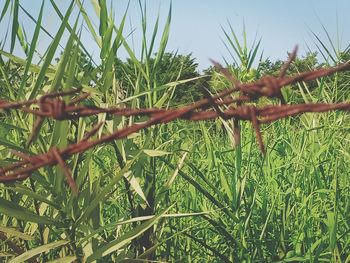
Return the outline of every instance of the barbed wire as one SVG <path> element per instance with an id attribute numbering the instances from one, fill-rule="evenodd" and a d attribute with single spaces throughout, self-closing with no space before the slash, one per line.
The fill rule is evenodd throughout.
<path id="1" fill-rule="evenodd" d="M 69 185 L 73 192 L 77 194 L 79 190 L 65 161 L 75 154 L 81 153 L 96 146 L 126 137 L 134 133 L 158 124 L 164 124 L 177 119 L 182 119 L 192 121 L 201 121 L 221 118 L 226 120 L 231 119 L 238 121 L 248 121 L 252 123 L 260 150 L 265 154 L 265 149 L 260 129 L 261 124 L 271 123 L 280 119 L 297 115 L 308 112 L 322 112 L 336 110 L 350 111 L 350 102 L 334 103 L 330 104 L 322 103 L 311 103 L 286 105 L 284 102 L 281 90 L 285 86 L 305 81 L 309 81 L 330 75 L 337 72 L 345 71 L 350 69 L 350 63 L 343 64 L 335 67 L 304 72 L 291 77 L 285 76 L 288 68 L 296 57 L 297 49 L 296 47 L 282 67 L 278 77 L 266 76 L 252 83 L 241 83 L 234 79 L 230 72 L 214 61 L 215 67 L 225 76 L 229 79 L 233 86 L 213 96 L 208 90 L 204 90 L 205 98 L 180 108 L 168 109 L 151 108 L 147 109 L 139 109 L 112 107 L 106 108 L 82 105 L 81 102 L 89 97 L 90 93 L 82 93 L 82 89 L 78 88 L 66 91 L 46 94 L 37 99 L 19 102 L 0 101 L 0 109 L 5 111 L 14 110 L 21 110 L 27 113 L 34 114 L 37 118 L 28 141 L 29 145 L 38 133 L 44 118 L 51 118 L 57 120 L 72 120 L 103 113 L 128 117 L 132 116 L 141 117 L 147 116 L 149 120 L 127 126 L 112 133 L 103 135 L 98 139 L 93 140 L 90 138 L 100 130 L 104 123 L 99 123 L 78 142 L 70 145 L 63 149 L 52 147 L 48 152 L 36 155 L 29 155 L 22 152 L 12 151 L 12 153 L 22 159 L 14 164 L 0 168 L 0 182 L 6 183 L 24 180 L 29 177 L 37 169 L 49 166 L 59 165 L 62 169 Z M 251 103 L 262 97 L 276 98 L 283 103 L 279 105 L 257 106 Z M 78 95 L 66 103 L 62 97 Z M 238 92 L 238 96 L 232 97 L 231 95 Z M 220 108 L 225 105 L 224 111 Z"/>

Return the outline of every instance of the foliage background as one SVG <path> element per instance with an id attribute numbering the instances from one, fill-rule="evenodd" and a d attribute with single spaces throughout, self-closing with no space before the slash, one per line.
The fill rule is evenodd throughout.
<path id="1" fill-rule="evenodd" d="M 349 199 L 349 116 L 339 111 L 325 114 L 308 114 L 263 126 L 264 139 L 268 147 L 266 157 L 259 152 L 250 124 L 242 123 L 241 143 L 236 146 L 232 136 L 233 121 L 218 120 L 211 122 L 192 123 L 179 120 L 170 124 L 156 126 L 120 140 L 77 155 L 67 162 L 81 191 L 77 197 L 72 194 L 59 167 L 49 167 L 35 172 L 31 178 L 21 183 L 0 186 L 0 256 L 9 262 L 38 261 L 49 262 L 117 262 L 130 259 L 182 262 L 322 261 L 349 262 Z M 6 41 L 10 43 L 9 49 L 0 49 L 0 79 L 1 99 L 15 101 L 38 97 L 46 92 L 81 87 L 92 95 L 85 103 L 98 106 L 159 107 L 179 106 L 202 97 L 202 86 L 214 93 L 227 87 L 231 84 L 211 67 L 200 73 L 193 55 L 167 51 L 172 13 L 171 7 L 163 22 L 147 23 L 147 6 L 140 1 L 141 26 L 141 50 L 134 51 L 124 30 L 128 9 L 116 23 L 105 1 L 94 2 L 100 23 L 94 26 L 81 1 L 72 1 L 66 12 L 61 11 L 56 1 L 43 1 L 32 37 L 26 36 L 26 26 L 19 23 L 20 1 L 6 0 L 0 19 L 3 26 L 6 13 L 13 19 Z M 46 120 L 42 125 L 38 137 L 28 146 L 28 140 L 35 120 L 31 115 L 18 111 L 0 112 L 0 166 L 7 166 L 18 159 L 9 150 L 15 150 L 29 154 L 43 153 L 53 146 L 63 147 L 76 142 L 99 121 L 106 121 L 103 130 L 97 136 L 143 120 L 131 117 L 115 117 L 104 114 L 94 117 L 65 121 Z M 221 31 L 227 51 L 226 65 L 237 79 L 246 82 L 253 81 L 266 74 L 275 75 L 282 62 L 263 58 L 261 48 L 263 42 L 258 39 L 249 45 L 245 28 L 239 35 L 230 24 Z M 342 73 L 309 83 L 284 88 L 283 95 L 288 103 L 303 102 L 333 102 L 349 100 L 348 83 L 350 74 Z M 288 74 L 334 65 L 349 60 L 349 49 L 339 50 L 333 42 L 324 43 L 315 34 L 315 40 L 321 48 L 317 51 L 325 58 L 321 64 L 313 51 L 296 60 Z M 38 42 L 45 33 L 45 27 L 42 23 L 44 5 L 51 5 L 62 21 L 58 32 L 53 33 L 50 45 L 44 51 L 36 49 Z M 80 37 L 82 25 L 86 26 L 99 48 L 101 63 L 95 64 Z M 25 57 L 19 57 L 13 53 L 15 42 L 22 47 Z M 129 55 L 125 61 L 117 57 L 121 49 Z M 69 35 L 66 42 L 62 42 L 63 33 Z M 57 52 L 60 45 L 64 47 L 63 53 Z M 277 102 L 261 100 L 261 104 Z M 38 63 L 33 59 L 39 54 Z"/>

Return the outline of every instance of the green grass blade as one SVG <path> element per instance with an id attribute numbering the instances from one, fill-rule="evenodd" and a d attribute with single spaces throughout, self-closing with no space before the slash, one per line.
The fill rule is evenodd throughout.
<path id="1" fill-rule="evenodd" d="M 331 52 L 323 42 L 312 30 L 311 32 L 317 40 L 319 44 L 321 44 L 322 47 L 332 61 L 332 62 L 336 64 L 337 62 L 335 58 L 334 57 Z M 325 55 L 324 57 L 327 62 L 327 58 Z M 319 49 L 322 54 L 323 52 Z"/>
<path id="2" fill-rule="evenodd" d="M 0 232 L 6 233 L 8 235 L 12 237 L 15 237 L 24 240 L 33 240 L 34 238 L 33 236 L 29 235 L 17 230 L 16 228 L 8 227 L 0 225 Z"/>
<path id="3" fill-rule="evenodd" d="M 321 23 L 322 28 L 324 31 L 329 42 L 334 53 L 334 54 L 338 56 L 339 52 L 339 51 L 335 46 L 330 36 L 328 31 L 325 27 L 324 24 Z"/>
<path id="4" fill-rule="evenodd" d="M 0 22 L 1 22 L 5 15 L 8 9 L 9 5 L 11 1 L 12 0 L 6 0 L 6 2 L 0 16 Z"/>
<path id="5" fill-rule="evenodd" d="M 44 5 L 45 1 L 43 0 L 40 9 L 39 14 L 34 32 L 33 37 L 31 42 L 30 47 L 26 60 L 25 68 L 24 70 L 23 77 L 19 90 L 19 94 L 22 94 L 24 87 L 26 83 L 28 74 L 32 61 L 36 48 L 37 43 L 39 36 L 42 20 Z"/>
<path id="6" fill-rule="evenodd" d="M 17 36 L 17 37 L 22 48 L 25 54 L 28 55 L 28 46 L 25 32 L 23 28 L 23 26 L 18 25 Z"/>
<path id="7" fill-rule="evenodd" d="M 231 36 L 226 32 L 228 31 L 223 30 L 225 35 L 231 46 L 234 50 L 236 54 L 240 59 L 242 57 L 243 51 L 238 39 L 235 33 L 231 24 L 231 23 L 228 22 L 229 27 L 230 29 L 231 35 L 232 35 L 235 42 L 235 43 L 232 41 Z"/>
<path id="8" fill-rule="evenodd" d="M 98 66 L 97 64 L 92 57 L 84 45 L 80 44 L 82 43 L 78 41 L 78 37 L 76 35 L 76 41 L 79 42 L 80 46 L 91 61 L 96 67 Z M 54 0 L 50 0 L 53 7 L 58 16 L 60 17 L 61 21 L 63 21 L 64 17 L 60 11 L 58 7 L 55 3 Z M 67 29 L 70 33 L 72 30 L 72 29 L 68 23 L 66 25 L 67 27 Z M 53 38 L 42 26 L 41 29 L 45 31 L 53 40 Z M 61 44 L 59 44 L 61 48 L 62 47 L 63 48 Z M 80 14 L 79 15 L 80 17 Z"/>
<path id="9" fill-rule="evenodd" d="M 63 53 L 60 59 L 56 73 L 51 85 L 51 90 L 49 91 L 53 92 L 57 91 L 61 85 L 62 87 L 61 82 L 66 71 L 66 67 L 68 62 L 71 57 L 72 50 L 74 45 L 75 33 L 78 21 L 78 19 L 77 19 L 74 26 L 72 31 L 71 32 L 65 48 Z"/>
<path id="10" fill-rule="evenodd" d="M 103 73 L 102 79 L 103 81 L 103 87 L 101 91 L 106 92 L 108 88 L 112 86 L 112 82 L 114 77 L 114 70 L 112 70 L 114 65 L 117 52 L 122 42 L 122 34 L 124 27 L 127 13 L 125 12 L 119 28 L 118 27 L 117 35 L 114 40 L 113 43 L 112 48 L 109 52 Z"/>
<path id="11" fill-rule="evenodd" d="M 137 58 L 134 52 L 127 43 L 124 37 L 122 37 L 123 42 L 122 42 L 124 47 L 126 50 L 132 61 L 141 75 L 145 78 L 146 81 L 149 81 L 149 77 L 144 70 L 141 63 L 140 62 Z M 117 32 L 119 31 L 115 28 L 115 29 Z"/>
<path id="12" fill-rule="evenodd" d="M 172 206 L 155 216 L 151 219 L 134 228 L 122 236 L 113 241 L 108 243 L 108 244 L 101 247 L 95 251 L 92 255 L 87 258 L 86 262 L 89 263 L 101 258 L 112 253 L 128 244 L 134 239 L 141 235 L 143 233 L 157 222 L 159 218 L 170 210 Z"/>
<path id="13" fill-rule="evenodd" d="M 158 66 L 158 64 L 162 58 L 164 54 L 169 38 L 170 28 L 172 13 L 172 5 L 170 4 L 168 15 L 163 32 L 156 58 L 154 63 L 153 70 L 155 73 Z"/>
<path id="14" fill-rule="evenodd" d="M 16 36 L 18 31 L 19 25 L 18 20 L 18 16 L 19 0 L 14 0 L 14 6 L 12 26 L 11 33 L 11 38 L 10 53 L 13 53 L 14 45 L 15 47 Z"/>
<path id="15" fill-rule="evenodd" d="M 260 39 L 254 49 L 251 49 L 248 56 L 248 64 L 247 68 L 249 69 L 251 68 L 256 56 L 260 46 L 261 40 L 262 39 Z"/>
<path id="16" fill-rule="evenodd" d="M 123 177 L 124 174 L 129 171 L 129 170 L 131 166 L 138 158 L 138 157 L 142 152 L 140 151 L 133 159 L 128 162 L 122 170 L 118 172 L 104 188 L 98 194 L 90 203 L 89 206 L 87 206 L 85 210 L 78 219 L 75 224 L 77 226 L 83 221 L 91 215 L 91 214 L 99 203 L 104 200 L 108 197 L 108 194 Z"/>
<path id="17" fill-rule="evenodd" d="M 45 76 L 47 70 L 50 65 L 52 60 L 55 55 L 57 48 L 65 29 L 67 24 L 74 5 L 74 1 L 72 0 L 70 6 L 69 6 L 65 16 L 55 37 L 53 41 L 48 49 L 45 59 L 38 76 L 34 87 L 29 97 L 29 99 L 31 99 L 35 98 L 39 90 L 39 89 L 43 83 Z"/>
<path id="18" fill-rule="evenodd" d="M 89 31 L 92 35 L 96 42 L 101 49 L 102 46 L 102 42 L 98 35 L 97 34 L 94 28 L 93 24 L 86 11 L 83 5 L 80 0 L 78 0 L 76 1 L 79 7 L 85 21 L 88 27 Z"/>
<path id="19" fill-rule="evenodd" d="M 150 57 L 152 56 L 152 52 L 153 52 L 154 45 L 158 30 L 159 26 L 159 14 L 158 16 L 153 29 L 153 33 L 151 39 L 150 45 L 147 56 Z"/>
<path id="20" fill-rule="evenodd" d="M 29 154 L 30 154 L 32 153 L 28 150 L 10 141 L 5 138 L 0 138 L 0 145 L 2 145 L 8 147 L 10 149 L 11 149 L 21 152 Z"/>
<path id="21" fill-rule="evenodd" d="M 30 189 L 23 185 L 16 184 L 14 187 L 4 187 L 0 186 L 0 189 L 4 189 L 8 190 L 25 195 L 36 200 L 49 205 L 58 210 L 60 209 L 59 205 L 49 200 L 45 197 L 39 194 L 34 192 Z"/>
<path id="22" fill-rule="evenodd" d="M 216 198 L 202 185 L 196 180 L 192 177 L 186 173 L 180 170 L 179 169 L 178 173 L 181 177 L 187 181 L 192 185 L 201 193 L 214 205 L 221 209 L 226 213 L 233 219 L 235 220 L 236 216 L 229 212 L 226 205 L 222 204 L 221 201 Z M 161 157 L 159 158 L 168 166 L 175 171 L 176 167 L 169 162 L 165 159 L 165 158 Z"/>
<path id="23" fill-rule="evenodd" d="M 22 220 L 26 222 L 33 222 L 39 224 L 49 224 L 62 227 L 65 225 L 52 219 L 47 217 L 41 216 L 38 215 L 30 211 L 19 205 L 4 199 L 0 197 L 0 213 L 3 214 Z"/>
<path id="24" fill-rule="evenodd" d="M 53 249 L 60 247 L 69 243 L 70 242 L 65 240 L 61 240 L 59 241 L 58 241 L 43 245 L 27 251 L 19 256 L 9 261 L 9 263 L 20 263 L 24 262 L 29 259 L 42 253 L 47 252 Z"/>
<path id="25" fill-rule="evenodd" d="M 48 263 L 69 263 L 76 262 L 77 258 L 76 256 L 67 256 L 57 259 L 47 262 Z"/>
<path id="26" fill-rule="evenodd" d="M 27 63 L 28 62 L 24 59 L 20 58 L 16 56 L 6 52 L 2 50 L 0 50 L 0 54 L 8 58 L 21 65 L 25 66 Z M 41 69 L 41 67 L 39 66 L 34 64 L 30 64 L 29 66 L 29 70 L 30 72 L 39 73 Z M 47 76 L 50 74 L 55 73 L 55 71 L 51 66 L 47 69 L 46 76 Z"/>
<path id="27" fill-rule="evenodd" d="M 105 35 L 106 31 L 108 27 L 108 15 L 107 11 L 106 0 L 99 0 L 98 3 L 99 3 L 100 11 L 100 17 L 99 15 L 100 20 L 99 33 L 102 38 L 103 39 Z"/>
<path id="28" fill-rule="evenodd" d="M 111 43 L 110 44 L 111 40 L 114 26 L 112 20 L 104 35 L 102 39 L 102 48 L 100 54 L 100 58 L 103 59 L 107 58 L 108 56 L 108 50 L 110 49 Z"/>

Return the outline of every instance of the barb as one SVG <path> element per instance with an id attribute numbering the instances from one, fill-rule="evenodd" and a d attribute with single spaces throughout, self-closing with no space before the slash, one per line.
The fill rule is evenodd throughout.
<path id="1" fill-rule="evenodd" d="M 280 78 L 284 77 L 286 73 L 292 62 L 296 59 L 298 49 L 298 45 L 297 47 L 296 45 L 293 51 L 290 55 L 288 59 L 282 67 L 280 71 L 279 78 Z"/>
<path id="2" fill-rule="evenodd" d="M 32 100 L 16 102 L 7 102 L 3 100 L 0 100 L 0 110 L 18 109 L 27 106 L 38 103 L 40 99 L 32 99 Z M 75 94 L 75 93 L 79 93 L 82 89 L 81 87 L 77 87 L 79 88 L 69 90 L 67 91 L 59 92 L 55 92 L 47 94 L 41 97 L 41 98 L 45 97 L 50 98 L 62 97 Z"/>

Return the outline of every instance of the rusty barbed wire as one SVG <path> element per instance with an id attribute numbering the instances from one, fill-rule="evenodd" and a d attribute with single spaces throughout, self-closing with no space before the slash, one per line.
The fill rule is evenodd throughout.
<path id="1" fill-rule="evenodd" d="M 104 123 L 99 123 L 78 142 L 67 146 L 65 149 L 51 148 L 48 152 L 36 155 L 29 155 L 14 151 L 12 153 L 22 159 L 14 164 L 0 168 L 0 182 L 5 183 L 23 180 L 31 176 L 33 172 L 40 168 L 57 165 L 61 167 L 72 191 L 77 194 L 79 190 L 76 185 L 73 177 L 65 161 L 75 154 L 83 152 L 98 145 L 124 138 L 131 134 L 154 125 L 167 123 L 177 119 L 196 121 L 211 120 L 219 117 L 226 120 L 231 119 L 251 122 L 256 135 L 257 141 L 261 152 L 266 153 L 260 129 L 261 124 L 270 123 L 280 119 L 297 115 L 308 112 L 322 112 L 334 110 L 350 111 L 350 102 L 330 104 L 322 103 L 313 103 L 288 105 L 284 104 L 280 105 L 257 106 L 252 104 L 246 105 L 247 102 L 253 102 L 261 97 L 276 98 L 283 102 L 281 90 L 284 86 L 300 82 L 313 80 L 350 69 L 350 63 L 343 64 L 332 68 L 303 72 L 294 76 L 285 76 L 287 70 L 296 56 L 297 48 L 295 48 L 281 69 L 278 77 L 266 76 L 252 83 L 240 83 L 231 76 L 229 72 L 216 62 L 213 63 L 219 71 L 230 80 L 233 86 L 213 96 L 208 90 L 204 90 L 205 98 L 181 108 L 169 109 L 138 109 L 111 107 L 105 108 L 80 105 L 82 101 L 89 97 L 89 93 L 78 94 L 83 90 L 81 88 L 60 92 L 46 94 L 37 99 L 19 102 L 12 102 L 0 101 L 0 109 L 7 111 L 15 109 L 38 116 L 28 142 L 31 142 L 41 125 L 44 118 L 51 118 L 57 120 L 71 120 L 103 113 L 126 117 L 135 116 L 141 117 L 146 116 L 150 118 L 145 121 L 127 126 L 110 134 L 103 135 L 98 139 L 90 140 L 92 136 L 98 132 Z M 66 104 L 62 97 L 75 94 L 79 96 L 72 99 Z M 236 92 L 240 93 L 237 97 L 228 96 Z M 219 107 L 225 106 L 224 111 Z M 31 108 L 35 103 L 37 107 Z"/>
<path id="2" fill-rule="evenodd" d="M 0 100 L 0 109 L 3 110 L 17 109 L 30 106 L 30 105 L 38 103 L 38 104 L 43 101 L 47 98 L 56 98 L 60 96 L 62 97 L 75 94 L 75 93 L 79 93 L 82 89 L 83 88 L 79 87 L 75 89 L 71 89 L 67 91 L 55 92 L 49 93 L 45 95 L 44 95 L 39 99 L 34 99 L 25 101 L 15 102 L 9 102 L 2 100 Z"/>

